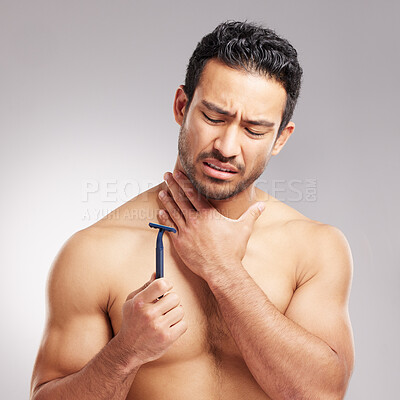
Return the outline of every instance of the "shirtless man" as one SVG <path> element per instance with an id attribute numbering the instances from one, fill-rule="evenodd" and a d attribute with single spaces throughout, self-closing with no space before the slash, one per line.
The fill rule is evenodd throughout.
<path id="1" fill-rule="evenodd" d="M 347 309 L 352 273 L 351 253 L 345 237 L 337 228 L 310 219 L 255 187 L 254 182 L 264 170 L 271 156 L 278 154 L 294 130 L 291 118 L 299 91 L 302 72 L 295 51 L 288 42 L 270 31 L 247 23 L 229 22 L 220 25 L 199 43 L 189 63 L 185 85 L 178 87 L 174 102 L 174 117 L 180 126 L 179 153 L 173 172 L 165 175 L 165 182 L 133 199 L 90 227 L 74 234 L 61 249 L 52 267 L 48 284 L 48 319 L 33 374 L 31 400 L 77 399 L 180 400 L 342 399 L 353 369 L 354 357 L 352 333 Z M 151 273 L 154 269 L 155 231 L 148 227 L 149 221 L 176 227 L 177 234 L 164 234 L 165 278 L 156 279 Z"/>

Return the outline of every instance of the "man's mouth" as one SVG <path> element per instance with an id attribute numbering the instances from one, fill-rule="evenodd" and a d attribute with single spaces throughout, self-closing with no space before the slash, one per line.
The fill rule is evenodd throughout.
<path id="1" fill-rule="evenodd" d="M 229 169 L 227 169 L 221 168 L 211 163 L 205 162 L 205 164 L 212 168 L 213 168 L 217 170 L 227 172 L 233 173 L 235 172 Z"/>
<path id="2" fill-rule="evenodd" d="M 220 162 L 217 160 L 211 160 L 207 161 L 203 161 L 203 171 L 205 174 L 214 178 L 223 180 L 228 179 L 238 172 L 237 169 L 229 164 Z"/>
<path id="3" fill-rule="evenodd" d="M 226 172 L 237 173 L 238 169 L 229 163 L 225 162 L 222 162 L 217 159 L 213 158 L 208 158 L 203 160 L 203 163 L 214 169 Z"/>

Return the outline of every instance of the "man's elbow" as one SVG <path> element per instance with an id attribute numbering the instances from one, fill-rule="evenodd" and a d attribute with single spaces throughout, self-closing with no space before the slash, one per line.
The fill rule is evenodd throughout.
<path id="1" fill-rule="evenodd" d="M 269 393 L 268 389 L 265 390 L 265 393 L 278 400 L 300 400 L 304 399 L 321 400 L 343 400 L 347 389 L 351 374 L 346 366 L 331 359 L 328 363 L 320 367 L 319 374 L 300 381 L 294 386 L 286 385 L 278 389 L 275 394 Z"/>
<path id="2" fill-rule="evenodd" d="M 38 385 L 34 387 L 31 389 L 30 400 L 43 400 L 43 397 L 39 394 L 42 392 L 43 386 L 46 384 L 44 383 L 39 385 Z"/>
<path id="3" fill-rule="evenodd" d="M 320 364 L 319 373 L 313 375 L 307 383 L 303 382 L 303 385 L 299 385 L 299 391 L 294 395 L 284 397 L 285 400 L 302 399 L 306 398 L 316 400 L 324 399 L 325 400 L 341 400 L 344 398 L 352 372 L 352 367 L 349 367 L 346 362 L 340 359 L 336 352 L 333 351 L 329 356 L 325 358 L 325 363 Z"/>
<path id="4" fill-rule="evenodd" d="M 57 379 L 53 381 L 49 381 L 34 385 L 32 385 L 31 393 L 30 396 L 30 400 L 47 400 L 50 398 L 52 398 L 50 393 L 49 392 L 49 386 L 50 386 L 52 382 L 53 382 L 59 379 Z"/>
<path id="5" fill-rule="evenodd" d="M 342 400 L 344 397 L 348 387 L 352 372 L 352 366 L 349 366 L 345 361 L 340 359 L 335 352 L 335 359 L 329 370 L 330 371 L 325 391 L 324 390 L 323 396 L 317 398 L 321 398 L 329 400 Z"/>

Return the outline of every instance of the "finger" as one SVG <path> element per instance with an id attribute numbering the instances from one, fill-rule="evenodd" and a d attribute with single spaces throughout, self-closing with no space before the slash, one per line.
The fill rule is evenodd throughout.
<path id="1" fill-rule="evenodd" d="M 164 174 L 164 178 L 167 183 L 168 187 L 175 202 L 186 219 L 187 214 L 194 212 L 194 207 L 187 197 L 185 193 L 174 178 L 171 173 L 168 172 Z"/>
<path id="2" fill-rule="evenodd" d="M 179 306 L 174 308 L 164 315 L 162 318 L 163 323 L 170 327 L 175 324 L 182 320 L 184 316 L 184 313 L 183 306 Z"/>
<path id="3" fill-rule="evenodd" d="M 255 222 L 260 216 L 264 210 L 266 205 L 262 202 L 257 202 L 251 206 L 243 213 L 239 219 L 239 221 L 243 222 L 248 223 L 251 227 L 252 228 Z"/>
<path id="4" fill-rule="evenodd" d="M 155 280 L 156 274 L 157 273 L 153 272 L 149 281 L 147 282 L 138 289 L 132 292 L 127 296 L 126 301 L 127 301 L 133 298 L 137 294 L 142 291 L 147 287 L 149 286 L 151 282 Z"/>
<path id="5" fill-rule="evenodd" d="M 164 225 L 166 226 L 173 227 L 178 230 L 177 226 L 174 223 L 170 217 L 167 211 L 165 210 L 160 209 L 157 214 L 160 222 Z M 173 235 L 172 236 L 173 238 Z"/>
<path id="6" fill-rule="evenodd" d="M 193 186 L 189 179 L 181 172 L 176 170 L 173 175 L 176 181 L 184 192 L 186 196 L 194 207 L 198 211 L 205 209 L 210 209 L 211 205 L 207 199 L 196 190 Z"/>
<path id="7" fill-rule="evenodd" d="M 181 319 L 180 321 L 170 327 L 169 331 L 171 340 L 174 341 L 178 339 L 181 335 L 187 331 L 188 327 L 187 323 L 185 319 Z"/>
<path id="8" fill-rule="evenodd" d="M 162 190 L 159 194 L 159 197 L 167 211 L 174 224 L 179 228 L 185 226 L 186 222 L 181 212 L 176 204 L 174 200 L 166 191 Z"/>
<path id="9" fill-rule="evenodd" d="M 150 283 L 151 284 L 136 296 L 140 296 L 141 300 L 146 303 L 152 303 L 159 297 L 163 295 L 167 292 L 173 288 L 173 286 L 171 282 L 165 278 L 159 278 Z"/>
<path id="10" fill-rule="evenodd" d="M 178 295 L 174 292 L 169 292 L 158 301 L 156 302 L 154 307 L 154 311 L 157 316 L 161 316 L 167 313 L 178 306 L 180 303 L 180 299 Z"/>

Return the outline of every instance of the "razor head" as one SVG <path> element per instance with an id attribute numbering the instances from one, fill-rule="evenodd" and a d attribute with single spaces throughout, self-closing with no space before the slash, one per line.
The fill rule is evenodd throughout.
<path id="1" fill-rule="evenodd" d="M 176 229 L 172 227 L 162 225 L 153 223 L 149 223 L 149 226 L 152 228 L 159 229 L 163 229 L 165 231 L 176 233 Z"/>

